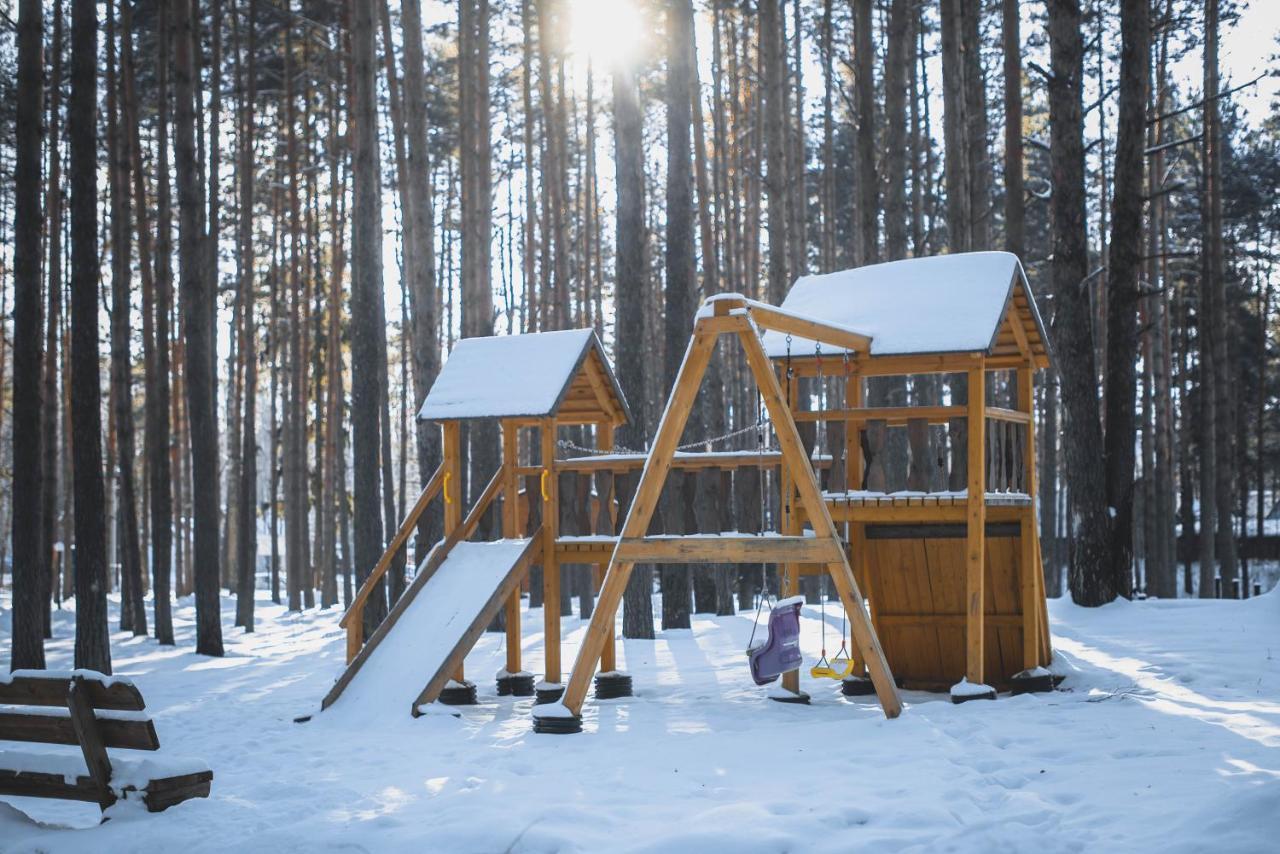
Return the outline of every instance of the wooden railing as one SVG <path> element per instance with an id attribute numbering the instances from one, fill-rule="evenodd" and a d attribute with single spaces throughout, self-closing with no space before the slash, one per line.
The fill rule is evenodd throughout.
<path id="1" fill-rule="evenodd" d="M 968 420 L 963 417 L 951 417 L 939 428 L 933 418 L 907 418 L 901 422 L 906 431 L 907 458 L 896 462 L 906 465 L 905 482 L 907 490 L 920 492 L 963 491 L 967 488 L 968 460 Z M 988 408 L 985 424 L 986 493 L 1020 493 L 1026 491 L 1027 477 L 1024 453 L 1030 418 L 1018 411 Z M 870 419 L 862 425 L 862 450 L 865 472 L 861 488 L 873 492 L 888 492 L 890 484 L 887 467 L 893 462 L 888 447 L 888 433 L 891 422 L 886 419 Z"/>
<path id="2" fill-rule="evenodd" d="M 446 475 L 443 463 L 432 475 L 372 571 L 362 584 L 338 624 L 347 631 L 347 662 L 352 661 L 363 645 L 363 609 L 373 589 L 382 579 L 391 565 L 396 554 L 403 548 L 422 515 L 435 497 L 440 494 Z"/>
<path id="3" fill-rule="evenodd" d="M 347 632 L 347 664 L 354 660 L 363 645 L 363 609 L 372 590 L 388 569 L 396 552 L 404 545 L 422 513 L 441 490 L 445 477 L 443 464 L 433 475 L 375 567 L 363 584 L 339 623 Z M 418 575 L 428 576 L 436 570 L 457 543 L 467 539 L 473 534 L 501 488 L 505 471 L 501 466 L 490 480 L 479 498 L 458 527 L 433 547 L 418 570 Z"/>

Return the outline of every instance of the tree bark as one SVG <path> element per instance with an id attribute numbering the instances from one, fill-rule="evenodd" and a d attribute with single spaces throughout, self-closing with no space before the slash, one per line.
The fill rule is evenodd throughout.
<path id="1" fill-rule="evenodd" d="M 761 69 L 761 115 L 764 126 L 766 171 L 764 179 L 769 224 L 767 290 L 764 298 L 776 305 L 782 302 L 790 283 L 787 261 L 788 235 L 788 187 L 786 138 L 788 123 L 786 102 L 787 76 L 785 47 L 781 40 L 782 21 L 778 0 L 760 0 L 758 7 L 760 41 L 759 46 Z"/>
<path id="2" fill-rule="evenodd" d="M 236 491 L 238 506 L 228 509 L 238 517 L 234 576 L 236 580 L 236 624 L 249 633 L 254 631 L 257 545 L 257 444 L 256 417 L 258 356 L 256 340 L 253 213 L 255 205 L 254 158 L 255 117 L 254 106 L 257 94 L 257 26 L 258 0 L 249 0 L 242 63 L 244 77 L 240 95 L 239 152 L 238 294 L 240 302 L 240 346 L 244 368 L 240 450 L 239 484 Z"/>
<path id="3" fill-rule="evenodd" d="M 191 4 L 179 3 L 174 7 L 175 168 L 178 185 L 180 288 L 187 414 L 190 433 L 192 509 L 194 527 L 191 556 L 196 597 L 197 653 L 215 656 L 223 655 L 220 613 L 220 590 L 218 474 L 219 464 L 214 366 L 213 285 L 209 275 L 204 217 L 205 202 L 195 148 L 196 101 L 195 32 Z"/>
<path id="4" fill-rule="evenodd" d="M 60 430 L 59 407 L 60 403 L 58 354 L 62 333 L 62 303 L 64 287 L 62 237 L 63 181 L 60 144 L 63 35 L 63 5 L 60 0 L 54 4 L 52 72 L 50 79 L 48 165 L 45 215 L 47 224 L 48 274 L 46 278 L 49 310 L 46 326 L 41 424 L 42 448 L 41 488 L 41 554 L 45 563 L 41 578 L 42 592 L 43 636 L 52 637 L 51 606 L 53 598 L 62 603 L 58 575 L 59 565 L 65 573 L 68 553 L 63 551 L 55 558 L 55 545 L 58 540 L 58 513 Z"/>
<path id="5" fill-rule="evenodd" d="M 1226 274 L 1223 249 L 1222 148 L 1225 142 L 1220 109 L 1218 54 L 1219 32 L 1219 0 L 1207 0 L 1205 6 L 1203 181 L 1203 279 L 1209 290 L 1211 310 L 1209 314 L 1210 336 L 1202 339 L 1202 348 L 1211 347 L 1212 389 L 1212 446 L 1204 436 L 1204 456 L 1212 453 L 1215 458 L 1212 481 L 1205 479 L 1201 490 L 1215 492 L 1215 514 L 1202 519 L 1202 527 L 1216 526 L 1215 550 L 1223 597 L 1234 598 L 1238 571 L 1236 543 L 1231 509 L 1235 499 L 1235 409 L 1232 394 L 1235 385 L 1228 350 L 1231 321 L 1226 300 Z"/>
<path id="6" fill-rule="evenodd" d="M 1107 505 L 1111 510 L 1109 564 L 1099 570 L 1110 575 L 1109 586 L 1118 596 L 1132 596 L 1133 520 L 1136 412 L 1137 313 L 1143 257 L 1143 220 L 1144 156 L 1150 36 L 1148 0 L 1123 0 L 1121 7 L 1122 46 L 1120 72 L 1120 95 L 1107 292 L 1107 368 L 1105 410 L 1105 461 Z"/>
<path id="7" fill-rule="evenodd" d="M 131 341 L 131 251 L 132 209 L 129 186 L 131 157 L 129 135 L 121 131 L 120 108 L 120 76 L 117 69 L 115 4 L 109 4 L 107 12 L 107 84 L 108 137 L 112 295 L 110 356 L 118 469 L 118 508 L 122 537 L 118 553 L 121 577 L 121 630 L 132 630 L 135 636 L 148 634 L 143 595 L 142 562 L 138 523 L 135 465 Z M 130 15 L 126 3 L 121 3 L 122 16 Z"/>
<path id="8" fill-rule="evenodd" d="M 90 0 L 72 0 L 70 99 L 68 103 L 68 121 L 71 246 L 71 398 L 75 517 L 76 667 L 112 673 L 106 595 L 108 582 L 102 448 L 98 318 L 99 276 L 97 213 L 97 32 L 96 4 Z"/>
<path id="9" fill-rule="evenodd" d="M 1005 246 L 1008 251 L 1022 258 L 1025 240 L 1025 193 L 1023 175 L 1023 154 L 1022 131 L 1023 118 L 1022 97 L 1022 74 L 1020 24 L 1020 0 L 1002 0 L 1002 40 L 1004 81 L 1005 135 Z"/>
<path id="10" fill-rule="evenodd" d="M 649 318 L 645 303 L 647 271 L 646 248 L 643 117 L 636 82 L 629 69 L 619 66 L 613 71 L 612 90 L 614 122 L 614 154 L 617 195 L 615 234 L 615 296 L 617 317 L 625 321 L 616 325 L 616 359 L 618 380 L 630 405 L 632 421 L 618 429 L 617 440 L 621 446 L 637 449 L 644 447 L 648 436 L 648 410 L 645 392 L 645 366 L 648 360 L 646 339 Z M 623 636 L 630 638 L 652 638 L 654 634 L 652 602 L 652 568 L 646 564 L 634 568 L 624 595 Z M 619 477 L 619 485 L 627 480 Z"/>
<path id="11" fill-rule="evenodd" d="M 145 436 L 144 445 L 149 456 L 152 543 L 152 564 L 155 634 L 160 645 L 174 645 L 171 602 L 173 559 L 173 477 L 178 466 L 173 465 L 171 417 L 174 401 L 171 394 L 171 368 L 170 315 L 172 303 L 171 194 L 169 172 L 169 93 L 170 37 L 160 39 L 157 78 L 156 207 L 154 338 L 154 367 L 146 392 Z M 158 31 L 167 35 L 171 32 L 168 19 L 170 4 L 161 4 L 158 15 Z M 135 195 L 142 196 L 142 187 L 135 183 Z"/>
<path id="12" fill-rule="evenodd" d="M 352 432 L 354 483 L 354 552 L 357 583 L 362 583 L 376 564 L 383 549 L 383 523 L 379 500 L 379 426 L 383 385 L 386 381 L 385 342 L 381 248 L 382 235 L 376 101 L 373 4 L 355 3 L 352 18 L 352 84 L 349 106 L 353 137 L 353 185 L 351 338 L 352 358 Z M 385 595 L 381 583 L 374 590 L 364 610 L 365 635 L 370 636 L 387 612 Z"/>
<path id="13" fill-rule="evenodd" d="M 1053 333 L 1067 423 L 1062 431 L 1065 473 L 1074 509 L 1070 562 L 1070 589 L 1076 604 L 1099 605 L 1113 600 L 1117 593 L 1105 567 L 1109 566 L 1109 532 L 1103 461 L 1097 450 L 1102 444 L 1095 355 L 1089 305 L 1084 183 L 1085 179 L 1082 114 L 1083 48 L 1079 0 L 1048 0 L 1048 26 L 1051 56 L 1049 88 L 1053 234 L 1053 287 L 1056 303 Z"/>
<path id="14" fill-rule="evenodd" d="M 43 13 L 41 0 L 23 0 L 18 9 L 18 75 L 16 131 L 14 233 L 13 443 L 12 521 L 13 607 L 10 669 L 44 669 L 44 586 L 42 579 L 48 572 L 41 525 L 41 399 L 42 365 L 41 336 L 43 331 L 41 297 L 41 145 L 43 134 Z M 78 210 L 82 218 L 85 206 L 84 187 L 79 187 Z M 83 117 L 78 117 L 77 130 L 93 132 L 92 121 L 86 129 Z M 94 236 L 93 201 L 89 201 L 90 231 Z M 83 153 L 84 141 L 76 141 L 78 151 Z M 83 93 L 75 105 L 84 109 Z M 78 171 L 75 176 L 83 182 L 85 176 Z M 77 32 L 77 47 L 84 36 Z M 86 81 L 76 77 L 78 88 Z"/>
<path id="15" fill-rule="evenodd" d="M 690 156 L 691 94 L 693 50 L 693 13 L 691 0 L 668 0 L 667 5 L 667 48 L 666 113 L 667 125 L 666 244 L 664 306 L 664 357 L 663 399 L 669 396 L 686 350 L 694 307 L 696 287 L 696 269 L 694 253 L 693 182 Z M 689 606 L 668 608 L 668 603 L 687 603 L 691 594 L 691 573 L 687 566 L 663 567 L 661 575 L 663 602 L 663 628 L 689 628 Z M 693 436 L 702 433 L 699 411 L 696 406 L 687 429 Z"/>
<path id="16" fill-rule="evenodd" d="M 421 13 L 421 0 L 401 0 L 401 21 L 403 33 L 406 100 L 405 104 L 407 180 L 410 186 L 410 203 L 417 232 L 418 251 L 414 252 L 407 274 L 412 326 L 413 385 L 416 401 L 424 400 L 440 369 L 440 356 L 435 307 L 438 296 L 436 286 L 434 215 L 427 134 L 426 86 L 424 72 Z M 415 421 L 418 465 L 420 483 L 425 484 L 441 461 L 440 431 L 435 425 Z M 424 514 L 418 528 L 416 554 L 420 559 L 441 535 L 438 515 Z"/>
<path id="17" fill-rule="evenodd" d="M 871 0 L 854 0 L 854 59 L 855 65 L 854 98 L 856 115 L 855 172 L 857 187 L 857 265 L 876 264 L 880 260 L 879 245 L 879 178 L 876 167 L 875 152 L 876 102 L 875 97 L 873 34 Z"/>

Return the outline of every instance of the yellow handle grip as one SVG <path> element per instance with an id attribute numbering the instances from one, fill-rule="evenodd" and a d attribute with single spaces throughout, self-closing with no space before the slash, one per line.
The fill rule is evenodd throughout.
<path id="1" fill-rule="evenodd" d="M 548 478 L 550 474 L 550 470 L 544 468 L 541 475 L 540 488 L 541 486 L 541 494 L 544 501 L 550 501 L 551 497 L 548 492 L 547 485 Z"/>
<path id="2" fill-rule="evenodd" d="M 446 504 L 452 504 L 453 500 L 450 495 L 449 488 L 450 480 L 452 476 L 452 472 L 446 472 L 444 476 L 442 492 L 443 492 L 443 498 Z"/>

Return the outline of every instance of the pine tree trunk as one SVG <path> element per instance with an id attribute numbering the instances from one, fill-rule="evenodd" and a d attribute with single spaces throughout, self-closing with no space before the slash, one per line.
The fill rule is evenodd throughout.
<path id="1" fill-rule="evenodd" d="M 153 374 L 146 389 L 145 436 L 144 444 L 149 458 L 152 542 L 152 565 L 155 635 L 161 645 L 173 645 L 172 590 L 174 532 L 173 494 L 176 467 L 173 463 L 171 421 L 171 371 L 170 314 L 172 303 L 172 225 L 168 137 L 170 38 L 163 38 L 160 45 L 157 74 L 156 207 L 154 336 Z M 168 4 L 161 4 L 158 16 L 158 30 L 169 34 Z M 135 195 L 142 196 L 142 186 L 135 185 Z"/>
<path id="2" fill-rule="evenodd" d="M 46 329 L 40 428 L 42 440 L 40 541 L 40 553 L 44 562 L 40 578 L 44 638 L 52 637 L 51 604 L 54 597 L 61 603 L 61 592 L 57 575 L 61 563 L 65 572 L 66 552 L 60 552 L 55 557 L 55 547 L 58 540 L 58 511 L 60 430 L 59 407 L 60 403 L 58 353 L 61 336 L 64 281 L 62 258 L 62 217 L 63 195 L 60 146 L 63 33 L 63 3 L 59 0 L 54 5 L 52 70 L 50 76 L 48 164 L 45 214 L 47 225 L 48 265 L 47 286 L 49 309 Z M 18 517 L 17 507 L 13 507 L 11 516 Z"/>
<path id="3" fill-rule="evenodd" d="M 1022 258 L 1025 240 L 1025 195 L 1023 175 L 1023 147 L 1022 68 L 1021 53 L 1023 49 L 1020 33 L 1020 0 L 1002 0 L 1002 42 L 1004 79 L 1005 141 L 1004 179 L 1005 185 L 1005 246 L 1008 251 Z"/>
<path id="4" fill-rule="evenodd" d="M 257 93 L 256 57 L 258 0 L 248 0 L 247 31 L 242 52 L 243 84 L 241 88 L 238 143 L 239 165 L 238 281 L 237 288 L 240 305 L 240 350 L 243 355 L 243 409 L 241 423 L 239 482 L 236 492 L 237 505 L 227 511 L 237 515 L 237 551 L 234 562 L 236 585 L 236 624 L 249 633 L 255 630 L 255 605 L 257 542 L 257 442 L 256 419 L 258 354 L 256 341 L 253 213 L 255 208 L 254 158 L 255 118 L 254 105 Z"/>
<path id="5" fill-rule="evenodd" d="M 191 487 L 194 534 L 190 555 L 196 596 L 197 653 L 215 656 L 223 655 L 220 613 L 220 585 L 218 479 L 219 459 L 214 373 L 213 286 L 209 276 L 204 215 L 204 198 L 195 148 L 195 112 L 196 104 L 195 37 L 191 6 L 181 2 L 175 6 L 174 31 L 175 123 L 175 166 L 178 185 L 180 288 L 187 412 L 191 447 Z"/>
<path id="6" fill-rule="evenodd" d="M 763 298 L 775 304 L 781 303 L 791 282 L 787 266 L 788 222 L 787 128 L 789 123 L 786 104 L 787 76 L 785 47 L 781 42 L 782 21 L 778 0 L 760 0 L 758 7 L 760 41 L 759 46 L 761 69 L 761 115 L 764 125 L 764 142 L 766 165 L 764 180 L 769 222 L 767 291 Z"/>
<path id="7" fill-rule="evenodd" d="M 382 236 L 373 19 L 372 4 L 354 3 L 352 19 L 352 84 L 349 102 L 353 135 L 353 184 L 351 338 L 352 358 L 352 432 L 354 484 L 354 550 L 356 582 L 361 584 L 376 564 L 383 549 L 383 523 L 379 500 L 379 462 L 381 395 L 386 380 L 385 339 L 381 253 Z M 374 589 L 364 610 L 365 635 L 370 636 L 387 612 L 381 583 Z"/>
<path id="8" fill-rule="evenodd" d="M 1110 576 L 1109 585 L 1116 595 L 1132 596 L 1133 522 L 1136 413 L 1137 314 L 1143 251 L 1143 227 L 1144 149 L 1150 34 L 1148 0 L 1121 0 L 1122 47 L 1120 73 L 1120 95 L 1107 292 L 1107 366 L 1105 410 L 1105 461 L 1107 506 L 1112 514 L 1109 565 L 1098 569 Z"/>
<path id="9" fill-rule="evenodd" d="M 1232 396 L 1235 383 L 1228 353 L 1231 321 L 1226 300 L 1226 273 L 1223 255 L 1222 147 L 1225 143 L 1219 100 L 1219 77 L 1218 60 L 1219 0 L 1206 0 L 1205 11 L 1203 179 L 1205 208 L 1202 212 L 1204 267 L 1204 279 L 1210 290 L 1212 310 L 1209 316 L 1211 334 L 1206 340 L 1212 348 L 1213 438 L 1214 476 L 1202 489 L 1215 491 L 1216 554 L 1223 597 L 1233 598 L 1237 595 L 1238 559 L 1231 509 L 1235 499 L 1235 408 Z M 1210 446 L 1206 438 L 1204 455 Z"/>
<path id="10" fill-rule="evenodd" d="M 891 260 L 905 258 L 907 254 L 907 220 L 906 201 L 907 173 L 906 114 L 908 51 L 912 46 L 910 35 L 910 0 L 893 0 L 890 6 L 886 37 L 887 47 L 884 70 L 885 110 L 885 159 L 887 166 L 884 206 L 886 259 Z"/>
<path id="11" fill-rule="evenodd" d="M 875 129 L 877 121 L 875 95 L 873 34 L 871 0 L 853 0 L 854 25 L 854 61 L 855 65 L 854 98 L 856 115 L 855 172 L 858 187 L 857 196 L 857 263 L 862 266 L 880 261 L 879 244 L 879 177 L 877 173 L 875 155 Z"/>
<path id="12" fill-rule="evenodd" d="M 1117 593 L 1109 573 L 1109 533 L 1103 461 L 1096 451 L 1102 444 L 1095 357 L 1087 287 L 1088 263 L 1085 220 L 1085 177 L 1082 116 L 1082 42 L 1080 11 L 1076 0 L 1048 0 L 1048 24 L 1052 75 L 1049 81 L 1050 135 L 1053 194 L 1051 203 L 1053 219 L 1053 287 L 1056 303 L 1053 332 L 1066 422 L 1062 431 L 1065 473 L 1072 503 L 1075 528 L 1071 533 L 1070 580 L 1071 594 L 1078 605 L 1099 605 L 1111 601 Z"/>
<path id="13" fill-rule="evenodd" d="M 420 245 L 429 249 L 414 253 L 408 272 L 408 290 L 412 320 L 413 387 L 416 402 L 424 400 L 440 369 L 440 359 L 435 306 L 438 296 L 436 286 L 434 211 L 427 136 L 427 118 L 420 0 L 402 0 L 401 9 L 404 52 L 406 102 L 405 111 L 407 146 L 406 156 L 411 207 Z M 441 460 L 440 434 L 436 425 L 415 421 L 419 483 L 426 484 Z M 439 516 L 424 513 L 418 528 L 416 554 L 420 559 L 441 535 Z"/>
<path id="14" fill-rule="evenodd" d="M 41 150 L 43 120 L 43 9 L 40 0 L 23 0 L 19 7 L 14 229 L 13 450 L 12 515 L 13 607 L 10 669 L 44 669 L 44 586 L 41 579 L 47 575 L 41 520 L 41 380 L 41 336 L 43 331 L 41 297 Z M 82 226 L 86 206 L 89 213 L 90 251 L 96 247 L 96 226 L 92 224 L 94 202 L 83 199 L 84 190 L 93 191 L 93 171 L 88 172 L 89 187 L 78 184 L 75 211 Z M 85 109 L 83 56 L 77 55 L 75 107 Z M 92 119 L 86 125 L 84 117 L 76 115 L 78 132 L 95 134 Z M 76 266 L 76 281 L 83 289 L 88 271 Z M 76 30 L 73 44 L 83 52 L 83 34 Z M 99 651 L 87 646 L 85 661 L 93 660 Z M 84 246 L 74 243 L 80 263 L 84 264 Z M 83 161 L 84 140 L 73 140 Z M 72 175 L 82 183 L 86 176 L 78 170 Z M 105 643 L 105 614 L 102 615 L 102 638 Z M 82 658 L 78 631 L 77 662 Z M 79 27 L 86 26 L 80 9 Z M 87 47 L 93 48 L 92 32 Z M 109 668 L 109 649 L 104 657 Z M 93 332 L 96 339 L 96 308 Z"/>
<path id="15" fill-rule="evenodd" d="M 632 421 L 618 430 L 617 441 L 621 446 L 635 449 L 644 448 L 648 434 L 648 409 L 645 391 L 645 368 L 649 361 L 646 345 L 649 317 L 645 304 L 647 270 L 646 249 L 643 118 L 636 82 L 627 69 L 620 67 L 613 71 L 614 152 L 617 199 L 615 231 L 616 245 L 615 295 L 617 316 L 628 320 L 616 327 L 616 360 L 618 380 L 630 405 Z M 624 595 L 623 636 L 629 638 L 652 638 L 654 634 L 652 602 L 652 569 L 648 564 L 634 567 Z"/>
<path id="16" fill-rule="evenodd" d="M 693 48 L 693 14 L 691 0 L 667 0 L 667 48 L 666 112 L 667 124 L 666 239 L 664 305 L 664 364 L 662 397 L 668 397 L 687 348 L 696 288 L 696 269 L 694 253 L 693 184 L 690 156 L 691 92 Z M 690 567 L 674 566 L 661 569 L 661 585 L 663 597 L 662 628 L 688 628 L 691 596 Z M 687 429 L 692 436 L 703 433 L 696 406 Z"/>
<path id="17" fill-rule="evenodd" d="M 132 630 L 135 636 L 148 634 L 143 596 L 141 548 L 139 538 L 136 485 L 134 473 L 135 460 L 130 313 L 131 309 L 131 245 L 132 211 L 130 192 L 130 137 L 120 130 L 120 77 L 117 70 L 116 33 L 114 5 L 109 3 L 107 15 L 107 53 L 108 169 L 111 216 L 110 231 L 112 245 L 111 375 L 118 468 L 118 504 L 122 541 L 118 550 L 121 576 L 121 630 Z"/>
<path id="18" fill-rule="evenodd" d="M 76 632 L 74 666 L 111 674 L 106 594 L 107 582 L 106 528 L 103 512 L 105 501 L 101 439 L 101 399 L 98 352 L 99 265 L 97 215 L 97 5 L 91 0 L 72 0 L 70 96 L 67 117 L 67 135 L 70 148 L 69 166 L 71 245 L 71 402 L 74 469 Z"/>

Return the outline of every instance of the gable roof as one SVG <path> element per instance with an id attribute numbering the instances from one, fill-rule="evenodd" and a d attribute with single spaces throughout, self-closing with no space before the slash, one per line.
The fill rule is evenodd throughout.
<path id="1" fill-rule="evenodd" d="M 418 413 L 418 419 L 440 421 L 483 418 L 544 417 L 560 413 L 563 408 L 585 421 L 604 419 L 624 424 L 630 417 L 629 408 L 599 339 L 591 328 L 515 335 L 469 338 L 458 341 L 431 388 Z"/>
<path id="2" fill-rule="evenodd" d="M 850 328 L 871 337 L 870 356 L 981 352 L 992 356 L 1020 353 L 1019 337 L 1024 337 L 1038 366 L 1047 366 L 1050 355 L 1045 330 L 1018 257 L 1008 252 L 972 252 L 914 258 L 797 279 L 780 307 L 794 313 Z M 767 354 L 775 359 L 786 356 L 786 335 L 768 330 L 763 339 Z M 811 340 L 792 338 L 791 353 L 797 358 L 813 355 L 815 345 Z M 838 348 L 825 348 L 829 352 L 841 353 Z"/>

